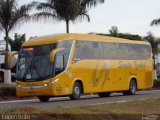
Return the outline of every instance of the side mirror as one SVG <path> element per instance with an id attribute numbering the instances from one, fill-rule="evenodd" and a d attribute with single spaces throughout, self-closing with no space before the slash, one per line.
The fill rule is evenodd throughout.
<path id="1" fill-rule="evenodd" d="M 9 52 L 8 61 L 9 68 L 13 68 L 16 64 L 17 62 L 17 58 L 16 54 L 17 56 L 19 52 L 18 51 L 14 51 L 10 53 Z"/>
<path id="2" fill-rule="evenodd" d="M 50 62 L 53 63 L 55 58 L 55 54 L 60 51 L 66 49 L 64 48 L 59 48 L 52 50 L 50 53 Z"/>

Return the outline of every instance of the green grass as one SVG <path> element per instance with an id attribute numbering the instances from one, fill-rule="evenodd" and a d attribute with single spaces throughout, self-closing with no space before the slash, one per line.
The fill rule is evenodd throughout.
<path id="1" fill-rule="evenodd" d="M 37 118 L 33 120 L 44 120 L 48 119 L 63 120 L 75 120 L 73 119 L 80 120 L 124 120 L 138 120 L 142 119 L 142 116 L 146 114 L 155 115 L 160 115 L 160 99 L 150 99 L 148 100 L 127 102 L 125 103 L 121 103 L 107 104 L 91 106 L 72 107 L 66 108 L 62 107 L 58 107 L 53 109 L 42 109 L 31 107 L 26 107 L 13 109 L 5 110 L 5 112 L 0 111 L 2 112 L 0 113 L 6 114 L 10 113 L 15 114 L 28 114 L 32 113 L 33 116 L 33 113 L 36 117 Z"/>

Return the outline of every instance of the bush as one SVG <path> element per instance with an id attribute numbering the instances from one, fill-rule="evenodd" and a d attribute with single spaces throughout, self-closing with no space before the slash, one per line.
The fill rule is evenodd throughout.
<path id="1" fill-rule="evenodd" d="M 154 80 L 154 84 L 153 87 L 156 88 L 160 88 L 160 80 Z"/>
<path id="2" fill-rule="evenodd" d="M 16 90 L 15 85 L 4 84 L 0 84 L 0 100 L 6 100 L 14 98 L 16 98 Z"/>

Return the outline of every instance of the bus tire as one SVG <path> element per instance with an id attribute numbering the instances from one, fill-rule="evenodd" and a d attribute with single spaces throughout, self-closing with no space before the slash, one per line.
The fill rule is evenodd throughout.
<path id="1" fill-rule="evenodd" d="M 137 84 L 135 80 L 131 80 L 130 82 L 129 89 L 128 91 L 124 91 L 123 94 L 126 95 L 135 95 L 137 90 Z"/>
<path id="2" fill-rule="evenodd" d="M 105 92 L 101 93 L 98 93 L 99 97 L 109 97 L 111 94 L 111 92 Z"/>
<path id="3" fill-rule="evenodd" d="M 46 96 L 38 96 L 38 99 L 42 102 L 48 102 L 50 97 Z"/>
<path id="4" fill-rule="evenodd" d="M 70 99 L 72 100 L 76 100 L 80 99 L 82 92 L 82 87 L 79 82 L 75 82 L 73 86 L 72 96 L 71 94 Z"/>

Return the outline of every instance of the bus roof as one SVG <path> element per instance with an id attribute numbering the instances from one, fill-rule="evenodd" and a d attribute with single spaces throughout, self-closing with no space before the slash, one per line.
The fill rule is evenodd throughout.
<path id="1" fill-rule="evenodd" d="M 41 45 L 50 44 L 65 40 L 79 40 L 94 41 L 109 42 L 127 43 L 133 44 L 137 43 L 135 44 L 145 44 L 150 45 L 149 42 L 142 41 L 138 41 L 130 40 L 119 38 L 107 36 L 96 35 L 90 34 L 80 34 L 70 33 L 68 34 L 57 34 L 44 36 L 40 37 L 36 37 L 29 40 L 25 42 L 24 42 L 22 46 L 36 46 Z"/>

